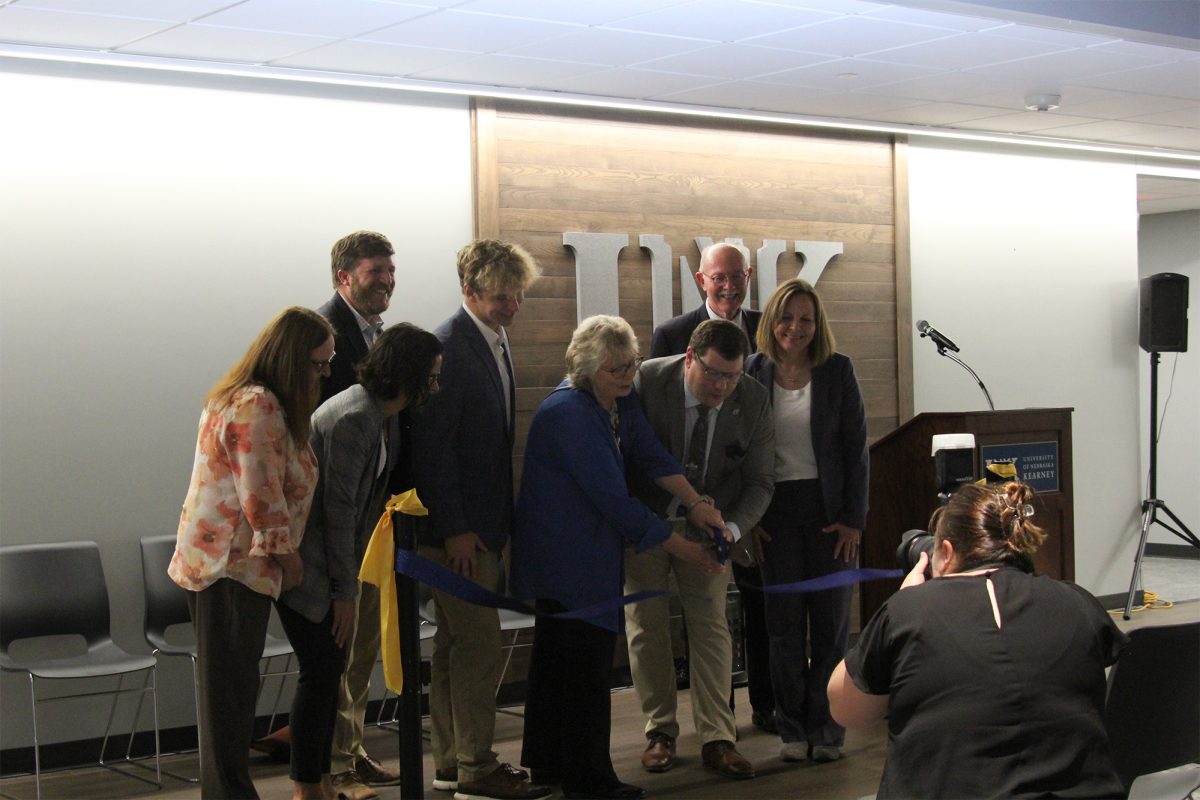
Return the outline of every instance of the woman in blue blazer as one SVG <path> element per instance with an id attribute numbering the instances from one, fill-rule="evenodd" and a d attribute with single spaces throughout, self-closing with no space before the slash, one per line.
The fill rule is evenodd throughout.
<path id="1" fill-rule="evenodd" d="M 867 511 L 868 457 L 864 403 L 850 359 L 838 352 L 820 298 L 809 283 L 794 278 L 781 284 L 767 301 L 757 333 L 758 352 L 747 360 L 745 371 L 765 385 L 771 394 L 776 436 L 776 485 L 771 505 L 753 534 L 765 585 L 811 579 L 854 566 Z M 780 758 L 787 761 L 840 759 L 845 730 L 830 715 L 826 688 L 830 674 L 845 654 L 849 631 L 851 590 L 849 586 L 811 593 L 766 595 L 766 610 L 772 680 L 776 698 L 776 722 L 782 741 Z"/>
<path id="2" fill-rule="evenodd" d="M 568 376 L 537 410 L 528 433 L 512 548 L 512 584 L 515 597 L 536 600 L 539 610 L 552 613 L 585 608 L 622 596 L 624 551 L 627 544 L 640 551 L 659 545 L 702 569 L 715 573 L 724 570 L 704 545 L 684 538 L 628 491 L 624 463 L 631 459 L 662 488 L 676 495 L 693 525 L 725 527 L 718 511 L 686 481 L 684 470 L 657 439 L 633 390 L 633 379 L 641 360 L 632 328 L 620 317 L 596 316 L 584 320 L 575 332 L 566 354 Z M 582 621 L 540 615 L 535 622 L 521 763 L 531 769 L 534 784 L 561 783 L 565 797 L 639 798 L 643 790 L 618 781 L 609 754 L 611 719 L 609 684 L 616 638 L 624 623 L 623 609 L 616 607 Z"/>

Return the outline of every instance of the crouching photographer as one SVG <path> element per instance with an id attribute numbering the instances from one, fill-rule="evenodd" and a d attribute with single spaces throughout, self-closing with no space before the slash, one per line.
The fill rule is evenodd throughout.
<path id="1" fill-rule="evenodd" d="M 961 486 L 933 515 L 932 580 L 925 577 L 931 556 L 923 550 L 898 591 L 876 613 L 830 679 L 828 690 L 833 717 L 849 728 L 888 718 L 889 742 L 878 798 L 1079 797 L 1119 797 L 1125 794 L 1111 764 L 1103 720 L 1105 668 L 1114 662 L 1126 639 L 1094 597 L 1077 585 L 1032 574 L 1032 555 L 1046 536 L 1033 522 L 1033 490 L 1023 483 Z"/>

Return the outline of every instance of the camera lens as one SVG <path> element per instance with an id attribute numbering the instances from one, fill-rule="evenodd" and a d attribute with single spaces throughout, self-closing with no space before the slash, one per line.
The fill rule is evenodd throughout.
<path id="1" fill-rule="evenodd" d="M 914 529 L 904 533 L 896 553 L 898 566 L 907 572 L 912 570 L 916 565 L 922 552 L 926 553 L 929 558 L 925 572 L 926 580 L 932 579 L 932 558 L 934 546 L 934 536 L 926 530 Z"/>

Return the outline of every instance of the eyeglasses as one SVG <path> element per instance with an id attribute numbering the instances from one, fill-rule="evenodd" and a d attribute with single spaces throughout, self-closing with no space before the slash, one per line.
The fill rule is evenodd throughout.
<path id="1" fill-rule="evenodd" d="M 645 360 L 641 355 L 637 355 L 630 361 L 615 367 L 603 367 L 602 370 L 614 376 L 622 376 L 637 369 Z"/>
<path id="2" fill-rule="evenodd" d="M 735 384 L 739 381 L 743 374 L 742 372 L 725 372 L 709 368 L 701 358 L 698 353 L 694 353 L 696 360 L 700 365 L 705 378 L 715 383 L 726 382 L 726 383 Z"/>
<path id="3" fill-rule="evenodd" d="M 738 271 L 731 273 L 701 273 L 709 280 L 717 286 L 732 285 L 739 285 L 745 283 L 748 277 L 748 271 Z"/>
<path id="4" fill-rule="evenodd" d="M 332 363 L 337 353 L 335 353 L 327 360 L 322 361 L 318 360 L 310 360 L 311 365 L 319 372 L 323 372 L 331 369 Z"/>

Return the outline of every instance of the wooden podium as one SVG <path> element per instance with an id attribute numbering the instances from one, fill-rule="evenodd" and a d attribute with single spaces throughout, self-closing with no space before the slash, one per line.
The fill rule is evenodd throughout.
<path id="1" fill-rule="evenodd" d="M 903 533 L 913 528 L 928 529 L 930 516 L 937 504 L 932 439 L 934 434 L 969 433 L 975 436 L 976 474 L 983 475 L 985 459 L 1004 460 L 1009 453 L 1017 458 L 1019 476 L 1037 490 L 1034 521 L 1048 536 L 1034 559 L 1037 573 L 1071 581 L 1074 577 L 1071 408 L 1021 410 L 920 414 L 876 441 L 870 448 L 870 478 L 869 509 L 863 539 L 862 566 L 876 568 L 896 568 L 895 553 Z M 863 625 L 899 586 L 899 579 L 867 582 L 860 585 L 860 618 Z"/>

